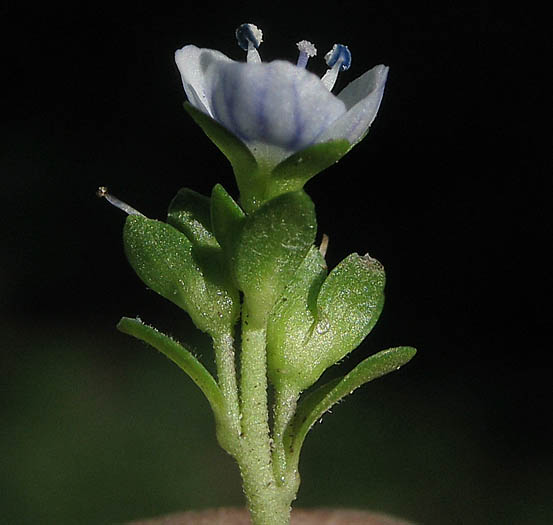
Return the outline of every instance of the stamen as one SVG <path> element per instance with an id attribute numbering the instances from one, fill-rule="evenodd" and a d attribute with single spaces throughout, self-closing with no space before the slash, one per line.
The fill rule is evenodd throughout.
<path id="1" fill-rule="evenodd" d="M 235 33 L 238 44 L 243 50 L 247 51 L 247 63 L 260 63 L 261 59 L 257 49 L 263 41 L 263 32 L 253 24 L 246 23 L 241 25 L 237 28 Z"/>
<path id="2" fill-rule="evenodd" d="M 297 62 L 297 67 L 305 68 L 307 64 L 309 58 L 316 56 L 317 51 L 314 45 L 310 42 L 306 40 L 303 40 L 299 42 L 298 41 L 297 46 L 299 50 L 299 56 Z"/>
<path id="3" fill-rule="evenodd" d="M 144 215 L 138 211 L 122 201 L 111 195 L 108 191 L 107 187 L 102 186 L 96 191 L 96 195 L 101 198 L 105 198 L 108 202 L 117 208 L 123 211 L 129 215 L 138 215 L 144 217 Z"/>
<path id="4" fill-rule="evenodd" d="M 351 54 L 347 46 L 340 44 L 335 44 L 331 50 L 325 56 L 325 60 L 330 69 L 325 74 L 321 79 L 326 88 L 331 91 L 335 84 L 339 71 L 344 71 L 350 68 L 351 62 Z"/>

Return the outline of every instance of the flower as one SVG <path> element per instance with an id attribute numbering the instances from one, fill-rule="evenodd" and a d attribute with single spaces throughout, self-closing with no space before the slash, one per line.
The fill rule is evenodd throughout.
<path id="1" fill-rule="evenodd" d="M 306 69 L 308 58 L 316 55 L 316 47 L 306 41 L 298 42 L 299 56 L 297 64 L 281 60 L 263 63 L 257 50 L 262 40 L 262 32 L 252 24 L 242 24 L 236 32 L 238 43 L 247 53 L 247 62 L 238 62 L 217 51 L 188 45 L 176 51 L 175 57 L 190 104 L 219 123 L 245 144 L 258 163 L 271 169 L 292 155 L 313 145 L 346 139 L 350 149 L 365 136 L 377 113 L 382 97 L 388 69 L 384 64 L 374 67 L 349 84 L 337 96 L 331 92 L 339 72 L 349 68 L 351 56 L 347 47 L 337 44 L 325 57 L 330 70 L 321 78 Z"/>

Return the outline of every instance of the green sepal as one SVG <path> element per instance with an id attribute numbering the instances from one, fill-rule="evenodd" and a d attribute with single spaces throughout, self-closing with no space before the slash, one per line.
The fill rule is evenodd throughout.
<path id="1" fill-rule="evenodd" d="M 298 268 L 315 239 L 316 229 L 316 220 L 313 202 L 305 192 L 299 191 L 285 194 L 269 201 L 247 217 L 241 229 L 233 254 L 233 271 L 239 287 L 244 293 L 251 315 L 259 321 L 264 323 L 270 310 Z"/>
<path id="2" fill-rule="evenodd" d="M 299 404 L 294 417 L 286 429 L 284 439 L 286 454 L 290 458 L 288 464 L 291 468 L 297 467 L 299 457 L 302 445 L 307 434 L 314 424 L 335 404 L 343 398 L 364 384 L 398 369 L 412 359 L 416 352 L 415 348 L 405 346 L 388 349 L 380 352 L 365 359 L 346 375 L 331 381 L 308 394 Z"/>
<path id="3" fill-rule="evenodd" d="M 229 331 L 235 323 L 239 314 L 239 301 L 238 290 L 230 284 L 225 271 L 221 266 L 221 259 L 211 255 L 220 253 L 220 249 L 194 249 L 192 242 L 182 233 L 171 225 L 159 221 L 136 215 L 130 215 L 126 221 L 123 234 L 126 255 L 135 272 L 148 287 L 185 310 L 199 329 L 213 336 Z"/>
<path id="4" fill-rule="evenodd" d="M 221 185 L 218 184 L 213 187 L 211 198 L 211 221 L 215 237 L 226 253 L 230 258 L 239 234 L 246 219 L 245 214 L 240 207 Z"/>
<path id="5" fill-rule="evenodd" d="M 216 420 L 219 421 L 225 417 L 225 412 L 223 396 L 214 378 L 209 372 L 198 360 L 194 355 L 180 344 L 168 336 L 160 332 L 156 329 L 143 323 L 138 319 L 134 319 L 123 317 L 116 326 L 120 331 L 143 341 L 149 344 L 162 353 L 184 371 L 200 389 L 206 397 L 214 413 Z"/>
<path id="6" fill-rule="evenodd" d="M 232 166 L 240 192 L 240 201 L 246 211 L 252 211 L 262 203 L 269 171 L 260 166 L 245 143 L 212 118 L 194 107 L 188 102 L 184 102 L 184 108 L 201 128 L 208 137 L 228 159 Z"/>
<path id="7" fill-rule="evenodd" d="M 328 367 L 333 365 L 358 346 L 372 329 L 378 318 L 383 307 L 385 276 L 381 263 L 370 257 L 351 254 L 332 270 L 320 288 L 316 303 L 316 311 L 313 316 L 306 306 L 302 309 L 288 311 L 272 324 L 268 337 L 268 353 L 270 357 L 272 380 L 279 384 L 286 383 L 287 388 L 300 392 L 312 385 Z M 298 335 L 290 335 L 295 330 L 299 330 Z M 274 333 L 281 334 L 280 339 L 274 337 Z"/>
<path id="8" fill-rule="evenodd" d="M 201 128 L 208 137 L 219 149 L 227 158 L 231 164 L 237 177 L 240 178 L 256 171 L 258 167 L 257 162 L 247 146 L 243 142 L 208 115 L 197 109 L 188 102 L 184 102 L 184 108 Z"/>
<path id="9" fill-rule="evenodd" d="M 316 246 L 312 246 L 290 282 L 286 287 L 271 311 L 267 326 L 267 349 L 268 371 L 269 378 L 274 386 L 278 389 L 284 388 L 283 383 L 295 384 L 295 378 L 287 376 L 295 370 L 289 370 L 286 363 L 293 358 L 288 354 L 302 351 L 311 336 L 317 314 L 317 298 L 322 284 L 327 275 L 327 266 L 324 258 Z"/>
<path id="10" fill-rule="evenodd" d="M 310 146 L 292 155 L 280 163 L 272 170 L 265 195 L 266 199 L 269 199 L 286 192 L 295 191 L 302 189 L 306 182 L 314 176 L 338 161 L 343 156 L 349 151 L 351 145 L 346 139 L 340 139 Z"/>
<path id="11" fill-rule="evenodd" d="M 243 208 L 247 213 L 251 213 L 272 198 L 289 192 L 301 190 L 308 180 L 336 162 L 351 149 L 352 145 L 344 138 L 310 146 L 290 156 L 275 166 L 270 157 L 264 160 L 260 157 L 256 159 L 246 144 L 240 139 L 211 117 L 196 108 L 188 102 L 184 102 L 184 108 L 201 128 L 208 137 L 228 159 L 232 166 L 240 192 L 240 202 Z"/>
<path id="12" fill-rule="evenodd" d="M 211 222 L 210 199 L 207 197 L 187 188 L 181 188 L 171 202 L 169 206 L 167 222 L 186 235 L 189 240 L 196 246 L 215 248 L 219 246 L 217 241 L 212 231 Z"/>

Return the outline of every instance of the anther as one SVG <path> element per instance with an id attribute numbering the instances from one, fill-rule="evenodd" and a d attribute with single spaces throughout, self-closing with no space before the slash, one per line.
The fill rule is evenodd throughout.
<path id="1" fill-rule="evenodd" d="M 117 208 L 123 211 L 129 215 L 138 215 L 144 217 L 144 215 L 129 205 L 118 199 L 109 193 L 107 187 L 101 186 L 96 190 L 96 195 L 101 198 L 105 198 L 108 202 Z"/>
<path id="2" fill-rule="evenodd" d="M 347 46 L 340 44 L 335 44 L 331 50 L 325 55 L 325 60 L 330 69 L 325 74 L 321 79 L 322 82 L 329 91 L 334 87 L 339 71 L 344 71 L 350 68 L 351 62 L 351 54 Z"/>
<path id="3" fill-rule="evenodd" d="M 297 67 L 305 68 L 307 64 L 309 58 L 316 56 L 317 52 L 316 47 L 310 42 L 306 40 L 303 40 L 299 42 L 298 41 L 297 45 L 299 52 L 297 63 Z"/>
<path id="4" fill-rule="evenodd" d="M 263 32 L 253 24 L 246 23 L 241 25 L 237 28 L 235 33 L 238 44 L 243 50 L 247 51 L 247 62 L 256 63 L 262 62 L 257 49 L 263 41 Z"/>

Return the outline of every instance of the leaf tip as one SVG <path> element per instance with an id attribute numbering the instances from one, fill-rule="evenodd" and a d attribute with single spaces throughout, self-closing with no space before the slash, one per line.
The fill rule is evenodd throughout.
<path id="1" fill-rule="evenodd" d="M 417 349 L 413 347 L 408 346 L 402 347 L 398 348 L 398 349 L 401 353 L 402 358 L 401 360 L 401 364 L 398 365 L 397 369 L 398 369 L 409 362 L 417 353 Z"/>

